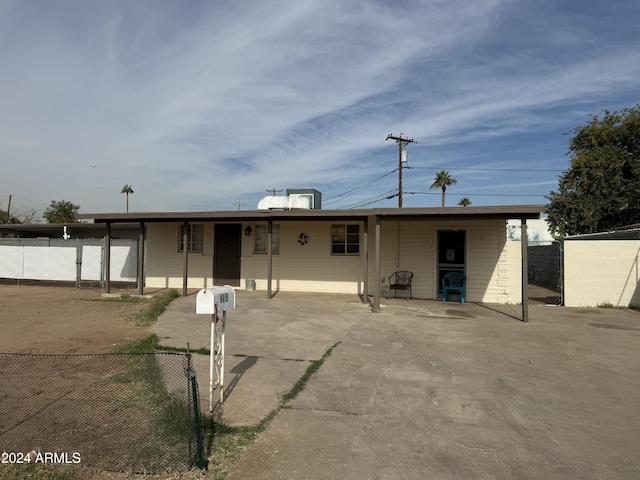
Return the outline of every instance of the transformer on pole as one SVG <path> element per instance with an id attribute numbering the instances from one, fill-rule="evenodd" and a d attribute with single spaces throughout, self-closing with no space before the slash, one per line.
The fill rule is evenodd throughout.
<path id="1" fill-rule="evenodd" d="M 402 208 L 402 175 L 403 163 L 407 163 L 407 152 L 402 147 L 412 143 L 417 143 L 415 140 L 403 137 L 401 132 L 400 136 L 395 136 L 391 134 L 387 136 L 386 140 L 392 139 L 395 140 L 399 147 L 399 160 L 398 169 L 399 175 L 398 198 L 398 208 Z"/>

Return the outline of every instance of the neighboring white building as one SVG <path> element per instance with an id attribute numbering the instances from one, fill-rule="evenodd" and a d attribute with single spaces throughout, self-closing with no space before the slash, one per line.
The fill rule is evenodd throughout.
<path id="1" fill-rule="evenodd" d="M 526 221 L 528 242 L 550 242 L 555 240 L 549 231 L 549 225 L 546 218 L 540 219 L 532 219 Z M 521 220 L 510 219 L 507 223 L 507 239 L 510 241 L 515 241 L 519 242 L 521 239 Z"/>
<path id="2" fill-rule="evenodd" d="M 607 304 L 617 307 L 640 307 L 640 228 L 564 237 L 564 248 L 565 305 L 572 307 L 592 307 Z"/>

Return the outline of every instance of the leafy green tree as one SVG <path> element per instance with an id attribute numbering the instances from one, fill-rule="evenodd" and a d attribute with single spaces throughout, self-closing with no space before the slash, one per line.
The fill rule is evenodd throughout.
<path id="1" fill-rule="evenodd" d="M 76 216 L 79 210 L 80 206 L 74 204 L 70 202 L 62 200 L 63 201 L 51 201 L 51 203 L 45 210 L 43 214 L 44 219 L 49 223 L 77 223 Z"/>
<path id="2" fill-rule="evenodd" d="M 441 188 L 442 192 L 442 207 L 446 206 L 445 205 L 445 193 L 447 187 L 457 183 L 457 180 L 451 177 L 449 172 L 443 170 L 436 174 L 434 183 L 429 187 L 432 189 L 437 188 Z"/>
<path id="3" fill-rule="evenodd" d="M 463 197 L 458 203 L 459 206 L 468 206 L 472 204 L 471 200 L 469 198 L 465 197 Z"/>
<path id="4" fill-rule="evenodd" d="M 545 209 L 547 214 L 551 232 L 560 236 L 581 234 L 607 231 L 621 226 L 640 223 L 640 103 L 634 107 L 613 113 L 604 110 L 602 118 L 594 114 L 587 124 L 576 128 L 569 143 L 570 166 L 559 178 L 558 192 L 552 190 L 547 198 L 550 202 Z"/>
<path id="5" fill-rule="evenodd" d="M 126 194 L 126 211 L 128 214 L 129 210 L 129 194 L 133 194 L 134 192 L 131 185 L 127 184 L 125 185 L 124 185 L 120 193 L 122 194 Z"/>

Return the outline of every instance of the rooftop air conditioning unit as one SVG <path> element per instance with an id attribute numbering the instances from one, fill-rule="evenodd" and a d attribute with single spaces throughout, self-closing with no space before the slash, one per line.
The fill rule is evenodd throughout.
<path id="1" fill-rule="evenodd" d="M 258 210 L 281 210 L 304 209 L 320 209 L 321 195 L 317 190 L 307 189 L 296 189 L 294 190 L 287 190 L 287 196 L 267 196 L 261 199 L 258 204 Z"/>

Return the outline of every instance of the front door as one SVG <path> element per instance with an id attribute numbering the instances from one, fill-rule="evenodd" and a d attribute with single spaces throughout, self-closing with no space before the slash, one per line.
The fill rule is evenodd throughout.
<path id="1" fill-rule="evenodd" d="M 216 224 L 214 231 L 214 285 L 223 285 L 240 286 L 241 228 L 241 224 Z"/>
<path id="2" fill-rule="evenodd" d="M 438 251 L 437 255 L 438 275 L 438 297 L 441 298 L 442 291 L 442 277 L 449 272 L 465 272 L 465 242 L 466 232 L 463 230 L 438 230 Z"/>

